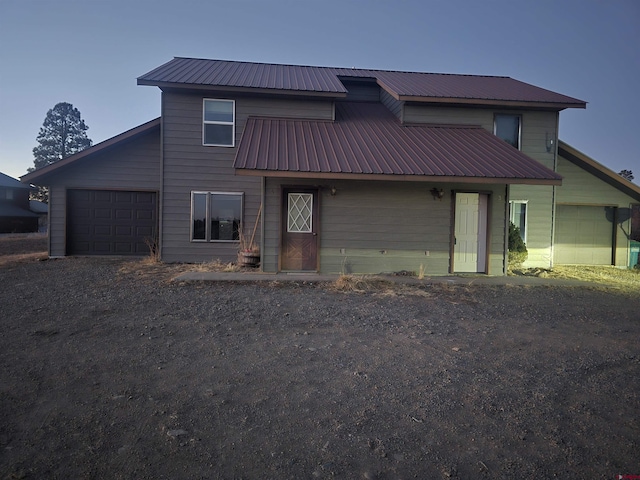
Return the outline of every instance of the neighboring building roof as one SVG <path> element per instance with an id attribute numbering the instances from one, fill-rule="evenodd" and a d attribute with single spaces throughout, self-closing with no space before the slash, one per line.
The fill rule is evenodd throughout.
<path id="1" fill-rule="evenodd" d="M 104 151 L 140 136 L 148 133 L 154 129 L 160 129 L 160 117 L 150 121 L 113 137 L 57 162 L 46 166 L 29 173 L 21 177 L 20 180 L 25 183 L 36 183 L 46 176 L 87 157 Z"/>
<path id="2" fill-rule="evenodd" d="M 29 207 L 31 211 L 37 214 L 44 214 L 48 213 L 48 206 L 46 203 L 36 200 L 29 200 Z"/>
<path id="3" fill-rule="evenodd" d="M 446 181 L 484 183 L 510 183 L 560 185 L 562 177 L 519 151 L 480 126 L 403 125 L 380 103 L 337 102 L 336 107 L 336 122 L 277 118 L 249 117 L 240 143 L 234 165 L 239 174 L 267 176 L 287 176 L 321 178 L 391 179 L 421 181 Z"/>
<path id="4" fill-rule="evenodd" d="M 7 202 L 0 202 L 0 217 L 37 217 L 37 214 L 25 209 L 19 207 L 14 204 Z"/>
<path id="5" fill-rule="evenodd" d="M 182 88 L 236 91 L 253 91 L 259 93 L 316 95 L 344 98 L 348 91 L 340 78 L 374 78 L 381 87 L 398 100 L 418 102 L 518 106 L 559 109 L 568 108 L 586 108 L 586 102 L 531 85 L 508 77 L 427 73 L 271 64 L 186 58 L 178 57 L 138 78 L 138 85 L 152 85 L 164 88 Z"/>
<path id="6" fill-rule="evenodd" d="M 27 189 L 32 188 L 27 185 L 25 185 L 18 180 L 2 173 L 0 173 L 0 187 L 20 189 Z"/>
<path id="7" fill-rule="evenodd" d="M 558 154 L 562 157 L 568 160 L 616 188 L 628 195 L 640 201 L 640 186 L 637 185 L 627 180 L 615 172 L 566 143 L 559 139 L 558 146 Z"/>

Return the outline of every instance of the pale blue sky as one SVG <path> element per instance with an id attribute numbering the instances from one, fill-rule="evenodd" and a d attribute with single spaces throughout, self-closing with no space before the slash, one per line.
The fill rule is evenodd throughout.
<path id="1" fill-rule="evenodd" d="M 47 111 L 59 102 L 66 101 L 78 108 L 89 127 L 88 134 L 95 144 L 160 115 L 160 90 L 136 85 L 137 77 L 177 56 L 277 63 L 470 74 L 504 75 L 589 102 L 586 110 L 570 109 L 560 113 L 560 138 L 613 170 L 632 169 L 640 181 L 640 0 L 331 0 L 317 1 L 295 0 L 177 0 L 172 2 L 147 0 L 0 0 L 0 171 L 17 178 L 33 165 L 32 150 Z"/>

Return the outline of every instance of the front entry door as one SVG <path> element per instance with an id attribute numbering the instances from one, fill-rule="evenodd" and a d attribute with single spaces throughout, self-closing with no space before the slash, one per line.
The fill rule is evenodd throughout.
<path id="1" fill-rule="evenodd" d="M 456 193 L 455 222 L 454 263 L 454 271 L 461 273 L 468 272 L 477 273 L 486 271 L 486 243 L 488 199 L 487 195 L 472 193 Z"/>
<path id="2" fill-rule="evenodd" d="M 281 260 L 281 270 L 288 271 L 318 271 L 318 266 L 317 254 L 318 250 L 318 189 L 283 189 L 282 206 L 282 237 Z"/>

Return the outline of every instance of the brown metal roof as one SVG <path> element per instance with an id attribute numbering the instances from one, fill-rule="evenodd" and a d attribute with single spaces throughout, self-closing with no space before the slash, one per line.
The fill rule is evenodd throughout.
<path id="1" fill-rule="evenodd" d="M 382 104 L 341 102 L 336 105 L 336 122 L 277 118 L 248 118 L 234 164 L 239 174 L 267 176 L 282 176 L 416 180 L 501 183 L 562 184 L 560 176 L 480 127 L 474 126 L 403 126 Z"/>
<path id="2" fill-rule="evenodd" d="M 399 100 L 422 102 L 442 102 L 511 105 L 531 105 L 548 108 L 585 108 L 586 102 L 537 87 L 508 77 L 425 73 L 271 64 L 184 58 L 175 58 L 167 63 L 138 78 L 138 84 L 164 87 L 185 88 L 250 89 L 285 94 L 327 95 L 337 97 L 345 97 L 347 90 L 339 79 L 352 77 L 375 79 L 382 88 Z"/>

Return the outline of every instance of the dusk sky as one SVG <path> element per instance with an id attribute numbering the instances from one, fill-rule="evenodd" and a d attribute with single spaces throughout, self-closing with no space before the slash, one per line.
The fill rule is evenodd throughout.
<path id="1" fill-rule="evenodd" d="M 180 0 L 176 2 L 148 0 L 0 0 L 0 172 L 17 178 L 33 165 L 32 149 L 47 112 L 58 102 L 69 102 L 80 110 L 94 145 L 160 115 L 160 89 L 136 85 L 136 78 L 177 56 L 273 63 L 432 72 L 507 76 L 589 102 L 586 109 L 568 109 L 560 114 L 560 138 L 614 171 L 631 169 L 640 184 L 640 1 L 636 0 L 378 0 L 314 0 Z"/>

